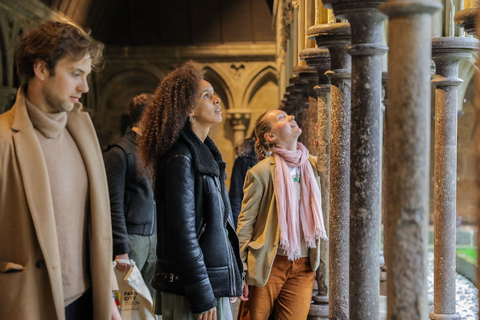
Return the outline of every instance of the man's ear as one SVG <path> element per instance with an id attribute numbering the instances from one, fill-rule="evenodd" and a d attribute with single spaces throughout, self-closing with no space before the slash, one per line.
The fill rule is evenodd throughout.
<path id="1" fill-rule="evenodd" d="M 47 77 L 49 74 L 49 70 L 48 70 L 46 62 L 40 59 L 36 59 L 33 65 L 33 69 L 36 77 L 40 79 L 38 80 L 44 81 Z"/>

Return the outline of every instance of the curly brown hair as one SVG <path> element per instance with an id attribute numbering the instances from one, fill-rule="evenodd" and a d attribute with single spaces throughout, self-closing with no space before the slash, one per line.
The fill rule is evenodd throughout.
<path id="1" fill-rule="evenodd" d="M 143 113 L 140 126 L 142 131 L 142 135 L 138 137 L 138 150 L 139 156 L 145 168 L 151 170 L 153 178 L 155 179 L 157 166 L 159 160 L 174 144 L 177 140 L 181 131 L 188 122 L 188 112 L 193 109 L 199 90 L 200 84 L 203 79 L 203 75 L 198 65 L 194 61 L 189 61 L 184 65 L 170 72 L 161 82 Z"/>
<path id="2" fill-rule="evenodd" d="M 92 61 L 92 70 L 99 71 L 103 68 L 103 55 L 104 45 L 100 42 L 95 40 L 86 32 L 78 27 L 71 24 L 55 21 L 48 21 L 23 33 L 16 48 L 15 53 L 18 76 L 26 82 L 35 75 L 33 67 L 36 60 L 39 59 L 45 62 L 50 72 L 54 75 L 54 68 L 59 60 L 66 57 L 74 61 L 80 60 L 88 53 Z"/>
<path id="3" fill-rule="evenodd" d="M 274 145 L 268 142 L 265 137 L 266 133 L 270 132 L 271 128 L 271 121 L 267 115 L 274 110 L 268 110 L 260 116 L 257 120 L 254 130 L 257 139 L 255 143 L 256 153 L 257 151 L 258 160 L 260 161 L 264 159 L 269 156 L 270 148 L 274 146 Z"/>

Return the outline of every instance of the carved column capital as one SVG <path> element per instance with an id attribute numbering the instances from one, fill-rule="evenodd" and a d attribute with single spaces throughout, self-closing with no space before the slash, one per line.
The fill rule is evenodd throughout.
<path id="1" fill-rule="evenodd" d="M 250 122 L 251 114 L 251 110 L 247 109 L 230 109 L 228 110 L 227 111 L 227 119 L 229 120 L 232 127 L 234 131 L 242 130 L 245 131 L 248 129 Z"/>

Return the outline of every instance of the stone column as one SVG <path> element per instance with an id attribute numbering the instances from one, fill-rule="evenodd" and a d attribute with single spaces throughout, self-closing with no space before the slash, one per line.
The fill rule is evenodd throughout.
<path id="1" fill-rule="evenodd" d="M 330 201 L 329 234 L 329 319 L 349 320 L 348 300 L 349 284 L 349 235 L 350 231 L 349 216 L 349 208 L 350 198 L 349 194 L 350 172 L 350 128 L 351 124 L 350 111 L 350 77 L 351 57 L 344 51 L 351 41 L 349 24 L 343 23 L 336 24 L 326 24 L 314 26 L 308 29 L 307 34 L 310 38 L 315 38 L 318 47 L 325 47 L 329 50 L 331 62 L 331 70 L 326 72 L 331 81 L 330 107 L 331 113 L 330 140 Z"/>
<path id="2" fill-rule="evenodd" d="M 457 100 L 458 90 L 457 86 L 463 82 L 458 76 L 458 67 L 460 60 L 469 58 L 474 49 L 478 48 L 478 40 L 468 37 L 443 37 L 432 39 L 432 58 L 436 66 L 436 76 L 431 83 L 436 87 L 435 92 L 435 150 L 434 171 L 435 183 L 434 200 L 435 204 L 434 221 L 434 312 L 430 314 L 430 319 L 461 319 L 456 312 L 455 268 L 456 230 L 456 194 L 457 152 Z"/>
<path id="3" fill-rule="evenodd" d="M 305 65 L 301 65 L 294 67 L 294 73 L 298 75 L 299 78 L 305 81 L 309 85 L 307 86 L 308 92 L 308 109 L 304 109 L 303 114 L 303 122 L 304 128 L 302 127 L 303 132 L 302 135 L 306 136 L 305 142 L 309 142 L 306 146 L 311 154 L 316 156 L 316 149 L 314 145 L 316 138 L 317 109 L 317 95 L 314 88 L 318 83 L 318 74 L 316 69 L 309 67 Z M 299 56 L 303 62 L 302 56 L 303 49 Z"/>
<path id="4" fill-rule="evenodd" d="M 389 16 L 389 43 L 390 47 L 388 63 L 388 105 L 386 109 L 386 154 L 387 170 L 386 174 L 385 215 L 384 228 L 386 261 L 388 269 L 387 286 L 387 319 L 426 319 L 428 312 L 427 289 L 427 261 L 429 197 L 430 119 L 430 102 L 431 20 L 431 14 L 441 6 L 436 3 L 421 0 L 409 2 L 390 0 L 379 8 Z"/>
<path id="5" fill-rule="evenodd" d="M 285 107 L 286 105 L 286 113 L 289 114 L 293 115 L 297 118 L 299 114 L 298 115 L 298 110 L 297 106 L 302 98 L 302 94 L 296 89 L 295 88 L 293 82 L 292 84 L 293 78 L 289 78 L 290 84 L 286 87 L 286 91 L 284 95 L 284 96 L 286 100 Z"/>
<path id="6" fill-rule="evenodd" d="M 247 109 L 228 109 L 227 112 L 227 118 L 230 122 L 231 126 L 233 130 L 233 144 L 234 146 L 241 140 L 245 138 L 248 127 L 249 127 L 251 115 L 251 110 Z"/>
<path id="7" fill-rule="evenodd" d="M 325 72 L 330 69 L 330 59 L 328 49 L 310 48 L 303 50 L 300 54 L 300 58 L 306 61 L 307 65 L 317 70 L 318 84 L 314 87 L 317 97 L 316 110 L 310 110 L 310 117 L 316 119 L 310 123 L 316 131 L 317 141 L 317 166 L 320 176 L 322 203 L 322 209 L 327 235 L 329 235 L 329 195 L 330 173 L 330 107 L 329 103 L 330 93 L 330 79 L 325 76 Z M 328 302 L 329 272 L 328 268 L 329 250 L 328 251 L 329 242 L 325 241 L 321 241 L 321 252 L 320 265 L 316 273 L 316 280 L 318 288 L 317 294 L 312 297 L 313 303 L 310 308 L 308 320 L 328 319 Z"/>
<path id="8" fill-rule="evenodd" d="M 477 35 L 476 23 L 480 18 L 480 11 L 478 7 L 471 8 L 460 11 L 455 15 L 455 23 L 460 26 L 463 27 L 466 33 L 473 36 Z M 476 122 L 474 128 L 474 136 L 476 144 L 476 177 L 477 185 L 480 186 L 480 118 L 477 116 Z M 475 97 L 475 104 L 476 114 L 480 115 L 480 76 L 478 72 L 480 65 L 478 59 L 475 63 L 477 70 L 474 76 L 475 86 L 476 84 Z M 477 231 L 477 248 L 480 248 L 480 233 Z M 477 216 L 480 216 L 480 202 L 477 202 Z M 480 268 L 477 268 L 477 279 L 480 279 Z M 477 228 L 480 223 L 480 219 L 477 223 Z M 480 295 L 477 296 L 480 300 Z"/>
<path id="9" fill-rule="evenodd" d="M 382 91 L 383 95 L 382 100 L 381 129 L 382 140 L 381 163 L 381 209 L 381 224 L 383 224 L 383 243 L 381 242 L 383 249 L 380 253 L 380 295 L 387 296 L 387 267 L 385 261 L 385 253 L 386 247 L 385 240 L 386 236 L 385 229 L 385 216 L 386 196 L 387 174 L 386 154 L 387 152 L 386 143 L 387 139 L 385 118 L 386 110 L 388 102 L 387 87 L 388 77 L 388 72 L 382 72 Z"/>
<path id="10" fill-rule="evenodd" d="M 297 76 L 290 78 L 291 83 L 294 85 L 294 92 L 298 98 L 297 103 L 295 107 L 295 117 L 298 124 L 300 128 L 302 128 L 303 133 L 299 138 L 299 142 L 303 143 L 307 148 L 309 144 L 309 138 L 308 134 L 309 130 L 309 114 L 308 110 L 309 106 L 308 95 L 309 90 L 307 81 Z"/>
<path id="11" fill-rule="evenodd" d="M 362 1 L 336 0 L 324 0 L 325 6 L 330 7 L 334 10 L 336 18 L 347 19 L 351 25 L 352 45 L 346 50 L 352 57 L 351 118 L 351 164 L 350 189 L 350 319 L 379 319 L 379 271 L 380 201 L 380 132 L 381 92 L 381 57 L 388 49 L 381 44 L 382 36 L 383 22 L 386 17 L 377 10 L 377 6 L 385 0 L 366 0 Z"/>

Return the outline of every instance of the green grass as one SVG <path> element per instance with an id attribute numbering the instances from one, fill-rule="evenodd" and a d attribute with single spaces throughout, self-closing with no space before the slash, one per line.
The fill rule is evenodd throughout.
<path id="1" fill-rule="evenodd" d="M 477 248 L 459 248 L 456 250 L 458 254 L 459 253 L 460 253 L 468 256 L 475 260 L 477 260 Z"/>

